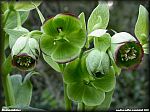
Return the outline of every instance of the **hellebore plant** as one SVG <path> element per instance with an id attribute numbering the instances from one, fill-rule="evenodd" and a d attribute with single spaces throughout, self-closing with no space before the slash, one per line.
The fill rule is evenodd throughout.
<path id="1" fill-rule="evenodd" d="M 138 19 L 135 28 L 135 33 L 136 37 L 134 37 L 130 34 L 126 32 L 114 32 L 114 35 L 109 34 L 107 28 L 109 20 L 109 8 L 106 2 L 100 2 L 98 6 L 94 9 L 89 18 L 86 25 L 85 16 L 83 12 L 77 17 L 68 13 L 61 13 L 45 21 L 44 17 L 38 8 L 41 2 L 16 2 L 12 1 L 10 2 L 3 2 L 2 7 L 2 33 L 0 55 L 1 53 L 0 69 L 5 97 L 5 108 L 18 108 L 24 110 L 42 110 L 36 108 L 30 107 L 30 105 L 32 94 L 32 84 L 30 81 L 31 76 L 38 73 L 34 71 L 40 55 L 41 54 L 46 62 L 55 70 L 62 74 L 64 85 L 64 97 L 66 110 L 72 110 L 72 102 L 77 103 L 78 105 L 77 110 L 83 111 L 86 110 L 108 110 L 110 106 L 113 93 L 115 89 L 116 78 L 121 73 L 121 69 L 135 69 L 142 61 L 144 54 L 148 54 L 148 47 L 149 43 L 148 36 L 148 11 L 140 4 Z M 38 30 L 29 31 L 25 28 L 22 25 L 27 18 L 31 9 L 36 9 L 42 24 L 40 31 Z M 12 65 L 19 70 L 29 72 L 23 79 L 21 74 L 10 75 L 12 69 Z M 8 46 L 11 50 L 11 54 L 7 57 L 5 57 L 5 50 Z M 89 48 L 91 44 L 95 44 L 93 48 Z"/>

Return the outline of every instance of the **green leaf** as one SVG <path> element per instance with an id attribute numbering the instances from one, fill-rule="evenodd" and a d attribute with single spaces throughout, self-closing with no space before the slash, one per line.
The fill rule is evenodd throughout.
<path id="1" fill-rule="evenodd" d="M 8 29 L 15 29 L 13 28 L 17 27 L 17 16 L 15 12 L 13 11 L 11 11 L 11 12 L 6 23 L 5 28 Z M 21 20 L 22 25 L 26 20 L 28 18 L 29 12 L 30 11 L 19 11 L 20 16 Z M 13 20 L 13 21 L 12 22 L 12 20 Z"/>
<path id="2" fill-rule="evenodd" d="M 52 59 L 50 56 L 46 55 L 43 54 L 43 57 L 46 62 L 55 70 L 58 72 L 61 72 L 60 68 L 58 64 L 59 63 L 57 63 L 53 60 Z"/>
<path id="3" fill-rule="evenodd" d="M 79 16 L 80 22 L 81 20 L 83 30 L 86 32 L 86 28 L 85 15 L 83 11 Z"/>
<path id="4" fill-rule="evenodd" d="M 110 90 L 114 89 L 116 81 L 115 76 L 115 70 L 114 72 L 113 67 L 112 67 L 108 70 L 110 70 L 108 74 L 107 74 L 101 78 L 96 78 L 92 83 L 96 88 L 102 90 L 102 91 L 107 92 L 112 91 Z"/>
<path id="5" fill-rule="evenodd" d="M 40 18 L 42 25 L 44 23 L 45 19 L 42 14 L 38 7 L 35 3 L 32 2 L 32 3 L 35 7 L 37 11 Z"/>
<path id="6" fill-rule="evenodd" d="M 3 13 L 7 10 L 8 10 L 8 2 L 2 1 L 1 4 L 1 9 Z"/>
<path id="7" fill-rule="evenodd" d="M 144 53 L 147 54 L 149 54 L 149 43 L 145 44 L 141 47 L 144 49 Z"/>
<path id="8" fill-rule="evenodd" d="M 141 5 L 140 5 L 139 9 L 139 13 L 137 21 L 135 27 L 135 34 L 138 39 L 143 46 L 147 41 L 149 33 L 149 14 L 145 7 Z"/>
<path id="9" fill-rule="evenodd" d="M 29 11 L 33 9 L 35 9 L 35 6 L 31 3 L 33 3 L 37 6 L 39 6 L 41 2 L 42 1 L 33 1 L 35 2 L 31 1 L 18 1 L 20 2 L 15 2 L 14 7 L 15 10 L 20 11 Z"/>
<path id="10" fill-rule="evenodd" d="M 100 37 L 94 38 L 94 47 L 100 50 L 101 51 L 107 52 L 105 51 L 110 47 L 111 43 L 111 36 L 110 35 L 106 33 L 105 35 L 104 33 L 104 35 Z"/>
<path id="11" fill-rule="evenodd" d="M 71 99 L 73 101 L 81 102 L 82 101 L 82 97 L 84 92 L 84 89 L 85 85 L 81 82 L 77 83 L 75 83 L 69 84 L 67 86 L 67 92 L 69 99 Z"/>
<path id="12" fill-rule="evenodd" d="M 11 55 L 9 55 L 4 62 L 2 66 L 2 69 L 4 73 L 2 74 L 6 74 L 6 75 L 10 73 L 12 70 L 12 60 Z"/>
<path id="13" fill-rule="evenodd" d="M 26 29 L 22 27 L 17 27 L 13 29 L 5 29 L 5 31 L 9 36 L 9 44 L 10 48 L 12 48 L 16 41 L 19 37 L 28 33 L 29 31 Z"/>
<path id="14" fill-rule="evenodd" d="M 88 85 L 85 85 L 83 97 L 82 98 L 85 105 L 89 106 L 93 106 L 100 105 L 103 101 L 105 98 L 105 93 L 103 91 L 95 89 L 95 88 Z"/>
<path id="15" fill-rule="evenodd" d="M 12 83 L 14 92 L 15 100 L 16 105 L 20 105 L 29 106 L 30 104 L 31 99 L 32 95 L 32 85 L 29 79 L 31 76 L 32 75 L 36 73 L 33 72 L 31 72 L 27 74 L 23 82 L 22 81 L 22 76 L 18 74 L 16 75 L 12 75 L 11 78 Z"/>
<path id="16" fill-rule="evenodd" d="M 106 2 L 100 2 L 100 3 L 93 11 L 90 16 L 88 20 L 88 33 L 91 33 L 93 30 L 98 29 L 105 29 L 107 27 L 109 20 L 109 8 Z"/>

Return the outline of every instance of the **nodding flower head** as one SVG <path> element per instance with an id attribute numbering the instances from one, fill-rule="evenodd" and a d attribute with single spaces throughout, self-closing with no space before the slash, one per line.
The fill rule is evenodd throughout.
<path id="1" fill-rule="evenodd" d="M 13 66 L 14 66 L 19 69 L 22 70 L 27 71 L 32 70 L 35 66 L 37 62 L 38 56 L 39 58 L 40 51 L 38 42 L 34 39 L 33 38 L 29 38 L 28 36 L 23 37 L 23 36 L 19 38 L 18 38 L 13 47 L 12 50 L 11 55 L 12 53 L 12 62 Z"/>
<path id="2" fill-rule="evenodd" d="M 114 55 L 116 62 L 117 65 L 122 68 L 134 68 L 138 66 L 142 60 L 143 56 L 143 49 L 141 45 L 134 37 L 127 33 L 123 32 L 124 33 L 119 33 L 114 35 L 112 38 L 112 44 L 114 51 Z M 122 38 L 124 39 L 121 39 Z"/>
<path id="3" fill-rule="evenodd" d="M 143 50 L 141 44 L 137 42 L 127 42 L 123 44 L 122 44 L 116 52 L 116 62 L 118 66 L 126 68 L 133 68 L 139 65 L 139 64 L 142 60 L 143 54 Z"/>

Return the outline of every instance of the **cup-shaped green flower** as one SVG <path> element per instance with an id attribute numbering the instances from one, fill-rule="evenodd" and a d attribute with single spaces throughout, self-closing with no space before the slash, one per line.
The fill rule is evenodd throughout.
<path id="1" fill-rule="evenodd" d="M 82 25 L 80 20 L 74 16 L 70 15 L 63 14 L 59 14 L 54 17 L 53 17 L 46 21 L 42 27 L 42 29 L 44 33 L 41 38 L 40 43 L 40 45 L 42 52 L 50 56 L 55 61 L 59 63 L 65 63 L 70 61 L 76 58 L 80 54 L 81 48 L 85 45 L 86 37 L 86 32 L 83 30 Z"/>
<path id="2" fill-rule="evenodd" d="M 144 52 L 143 53 L 143 49 L 140 43 L 131 35 L 130 34 L 125 32 L 120 32 L 122 33 L 117 33 L 113 36 L 112 36 L 111 40 L 112 44 L 112 50 L 114 54 L 114 56 L 116 63 L 119 66 L 117 67 L 126 68 L 134 68 L 138 66 L 142 60 Z"/>
<path id="3" fill-rule="evenodd" d="M 20 70 L 26 71 L 31 70 L 34 68 L 37 62 L 38 56 L 39 58 L 40 51 L 38 42 L 33 38 L 31 38 L 28 36 L 22 36 L 18 38 L 15 43 L 13 47 L 12 48 L 11 54 L 12 56 L 12 62 L 13 66 L 14 66 Z"/>
<path id="4" fill-rule="evenodd" d="M 109 66 L 109 72 L 102 77 L 95 77 L 91 76 L 88 71 L 86 65 L 86 61 L 87 55 L 83 54 L 83 55 L 82 59 L 77 58 L 77 59 L 73 61 L 68 64 L 67 65 L 64 71 L 64 81 L 67 85 L 67 93 L 69 98 L 74 101 L 79 102 L 83 102 L 85 105 L 90 106 L 96 106 L 101 104 L 105 99 L 105 93 L 113 90 L 115 86 L 115 82 L 116 82 L 114 70 L 112 66 Z M 106 98 L 107 100 L 107 97 Z"/>

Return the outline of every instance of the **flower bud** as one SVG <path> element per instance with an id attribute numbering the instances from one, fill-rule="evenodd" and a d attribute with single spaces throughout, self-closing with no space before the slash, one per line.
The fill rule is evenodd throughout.
<path id="1" fill-rule="evenodd" d="M 96 49 L 95 49 L 91 51 L 88 55 L 86 59 L 86 63 L 87 69 L 90 75 L 91 73 L 91 75 L 96 77 L 98 78 L 102 77 L 109 72 L 110 64 L 110 62 L 108 54 L 106 52 L 100 51 Z"/>
<path id="2" fill-rule="evenodd" d="M 112 45 L 111 44 L 111 49 L 114 55 L 115 60 L 118 67 L 125 68 L 134 68 L 138 66 L 142 60 L 143 56 L 143 49 L 140 43 L 137 41 L 136 40 L 133 36 L 125 32 L 120 32 L 122 33 L 118 33 L 113 36 L 112 37 L 111 41 Z"/>
<path id="3" fill-rule="evenodd" d="M 11 54 L 12 56 L 12 62 L 13 66 L 17 67 L 18 69 L 27 71 L 33 69 L 35 66 L 40 53 L 40 50 L 38 42 L 33 38 L 31 38 L 28 36 L 22 36 L 18 38 L 15 43 L 13 47 L 12 48 Z"/>

